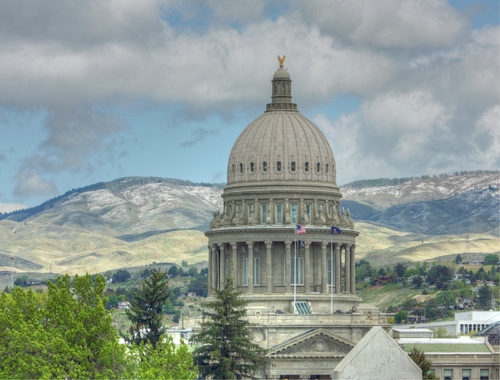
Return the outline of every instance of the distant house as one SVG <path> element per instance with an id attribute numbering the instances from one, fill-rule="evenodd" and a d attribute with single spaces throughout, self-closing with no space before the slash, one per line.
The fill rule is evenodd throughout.
<path id="1" fill-rule="evenodd" d="M 25 281 L 25 285 L 39 285 L 43 284 L 43 282 L 39 280 L 29 279 Z"/>
<path id="2" fill-rule="evenodd" d="M 130 302 L 126 301 L 122 301 L 118 302 L 118 308 L 121 309 L 129 309 L 130 307 Z"/>

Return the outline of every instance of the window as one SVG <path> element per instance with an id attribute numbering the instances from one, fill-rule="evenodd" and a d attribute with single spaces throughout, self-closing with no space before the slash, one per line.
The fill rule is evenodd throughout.
<path id="1" fill-rule="evenodd" d="M 321 164 L 318 162 L 316 165 L 316 172 L 319 173 L 320 173 L 321 169 Z"/>
<path id="2" fill-rule="evenodd" d="M 232 168 L 232 173 L 234 176 L 235 172 L 235 166 L 233 163 Z"/>
<path id="3" fill-rule="evenodd" d="M 261 222 L 262 224 L 266 224 L 267 212 L 267 204 L 262 204 L 261 207 Z"/>
<path id="4" fill-rule="evenodd" d="M 285 84 L 282 84 L 281 87 L 281 93 L 284 94 L 285 92 Z"/>
<path id="5" fill-rule="evenodd" d="M 329 172 L 329 164 L 326 164 L 325 170 L 328 175 Z"/>
<path id="6" fill-rule="evenodd" d="M 243 173 L 243 164 L 241 163 L 239 164 L 240 172 L 241 173 Z"/>
<path id="7" fill-rule="evenodd" d="M 253 284 L 256 285 L 260 285 L 260 258 L 256 257 L 253 260 Z"/>
<path id="8" fill-rule="evenodd" d="M 278 172 L 281 172 L 282 168 L 281 161 L 277 161 L 277 163 L 276 168 Z"/>
<path id="9" fill-rule="evenodd" d="M 302 257 L 292 257 L 291 260 L 291 284 L 294 285 L 304 285 L 304 258 Z M 297 265 L 296 267 L 296 263 L 297 261 Z"/>
<path id="10" fill-rule="evenodd" d="M 255 165 L 252 161 L 250 164 L 250 171 L 253 173 L 255 170 Z"/>
<path id="11" fill-rule="evenodd" d="M 291 207 L 291 222 L 293 223 L 297 223 L 297 204 L 292 204 Z"/>
<path id="12" fill-rule="evenodd" d="M 327 261 L 327 284 L 331 286 L 335 285 L 334 284 L 333 271 L 333 264 L 334 262 L 330 257 Z"/>
<path id="13" fill-rule="evenodd" d="M 306 213 L 311 224 L 311 206 L 310 204 L 306 204 Z"/>
<path id="14" fill-rule="evenodd" d="M 281 224 L 283 223 L 282 210 L 282 204 L 276 204 L 276 222 L 277 224 Z"/>
<path id="15" fill-rule="evenodd" d="M 268 168 L 267 167 L 267 163 L 265 160 L 262 165 L 262 168 L 263 172 L 267 172 Z"/>
<path id="16" fill-rule="evenodd" d="M 444 380 L 452 380 L 453 378 L 453 370 L 451 369 L 444 369 Z"/>
<path id="17" fill-rule="evenodd" d="M 296 171 L 296 163 L 297 162 L 293 161 L 291 163 L 291 171 L 294 172 Z"/>
<path id="18" fill-rule="evenodd" d="M 480 369 L 480 380 L 489 380 L 489 369 Z"/>
<path id="19" fill-rule="evenodd" d="M 309 172 L 309 162 L 305 162 L 304 166 L 304 170 L 305 172 Z"/>
<path id="20" fill-rule="evenodd" d="M 248 260 L 247 258 L 243 258 L 242 273 L 242 285 L 244 286 L 248 286 Z"/>
<path id="21" fill-rule="evenodd" d="M 462 372 L 462 380 L 470 380 L 471 376 L 471 369 L 463 369 Z"/>

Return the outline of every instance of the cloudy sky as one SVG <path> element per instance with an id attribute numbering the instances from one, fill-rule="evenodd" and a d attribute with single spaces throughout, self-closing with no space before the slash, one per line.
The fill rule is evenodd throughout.
<path id="1" fill-rule="evenodd" d="M 270 99 L 270 80 L 278 66 L 277 55 L 287 55 L 285 64 L 294 82 L 293 100 L 301 112 L 321 128 L 330 141 L 338 166 L 338 184 L 344 184 L 359 179 L 445 173 L 458 170 L 495 169 L 500 167 L 499 44 L 499 6 L 497 0 L 340 0 L 336 1 L 184 0 L 44 0 L 0 0 L 0 213 L 25 205 L 33 206 L 70 189 L 127 176 L 157 176 L 203 182 L 225 182 L 227 158 L 234 142 L 245 126 L 262 113 Z"/>

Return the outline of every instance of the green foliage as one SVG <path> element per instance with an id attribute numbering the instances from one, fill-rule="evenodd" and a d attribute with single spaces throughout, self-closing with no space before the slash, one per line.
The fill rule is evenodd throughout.
<path id="1" fill-rule="evenodd" d="M 140 289 L 131 292 L 130 308 L 126 312 L 127 316 L 132 323 L 128 335 L 123 335 L 127 342 L 138 344 L 142 342 L 149 342 L 155 347 L 159 340 L 165 329 L 161 321 L 164 307 L 168 300 L 170 295 L 170 291 L 167 278 L 167 272 L 159 270 L 152 270 L 149 278 L 145 279 Z"/>
<path id="2" fill-rule="evenodd" d="M 436 328 L 431 328 L 432 331 L 434 331 L 434 338 L 449 338 L 454 337 L 450 334 L 449 334 L 445 327 L 440 327 Z"/>
<path id="3" fill-rule="evenodd" d="M 457 264 L 461 263 L 463 259 L 462 258 L 460 254 L 458 254 L 455 259 L 455 263 Z"/>
<path id="4" fill-rule="evenodd" d="M 26 281 L 28 280 L 28 276 L 26 275 L 20 275 L 22 276 L 18 276 L 14 282 L 14 285 L 19 286 L 24 286 Z"/>
<path id="5" fill-rule="evenodd" d="M 418 275 L 414 276 L 412 280 L 412 284 L 416 286 L 418 288 L 420 287 L 423 281 L 422 277 Z"/>
<path id="6" fill-rule="evenodd" d="M 497 254 L 488 254 L 485 256 L 484 263 L 487 264 L 497 264 L 500 260 L 500 256 Z"/>
<path id="7" fill-rule="evenodd" d="M 183 268 L 184 267 L 188 267 L 188 263 L 187 260 L 182 260 L 181 264 Z"/>
<path id="8" fill-rule="evenodd" d="M 197 268 L 194 266 L 190 266 L 188 270 L 188 274 L 192 276 L 197 276 L 198 272 Z"/>
<path id="9" fill-rule="evenodd" d="M 213 290 L 215 300 L 205 303 L 205 309 L 203 313 L 202 331 L 193 337 L 192 341 L 198 345 L 194 352 L 195 362 L 198 366 L 201 377 L 211 376 L 216 379 L 231 379 L 253 377 L 265 362 L 265 350 L 253 342 L 251 338 L 251 324 L 246 318 L 246 308 L 247 302 L 241 298 L 233 279 L 231 276 L 227 276 L 224 281 L 222 290 Z"/>
<path id="10" fill-rule="evenodd" d="M 208 278 L 204 276 L 200 276 L 195 278 L 189 283 L 188 290 L 190 292 L 196 292 L 196 294 L 201 296 L 203 297 L 207 297 L 208 293 Z"/>
<path id="11" fill-rule="evenodd" d="M 169 275 L 173 277 L 177 277 L 178 275 L 178 268 L 174 265 L 170 267 L 168 271 L 168 275 Z"/>
<path id="12" fill-rule="evenodd" d="M 396 323 L 401 323 L 406 320 L 408 316 L 408 312 L 405 310 L 404 310 L 397 312 L 394 316 L 394 318 Z"/>
<path id="13" fill-rule="evenodd" d="M 450 306 L 455 304 L 456 301 L 455 296 L 452 291 L 446 290 L 442 290 L 437 294 L 436 299 L 439 305 L 442 305 L 446 307 Z"/>
<path id="14" fill-rule="evenodd" d="M 105 306 L 107 301 L 104 296 L 105 278 L 98 275 L 93 282 L 90 275 L 80 277 L 76 275 L 72 287 L 69 276 L 59 277 L 53 282 L 48 282 L 48 293 L 38 293 L 15 287 L 11 294 L 4 293 L 0 294 L 0 378 L 18 379 L 37 378 L 118 378 L 122 372 L 125 364 L 124 349 L 118 342 L 117 334 L 111 325 L 111 317 Z"/>
<path id="15" fill-rule="evenodd" d="M 398 277 L 403 277 L 406 269 L 406 266 L 404 264 L 400 263 L 399 263 L 395 266 L 394 270 L 396 273 Z"/>
<path id="16" fill-rule="evenodd" d="M 422 379 L 427 380 L 432 380 L 437 379 L 435 374 L 430 371 L 433 362 L 426 358 L 425 353 L 421 351 L 414 346 L 413 346 L 408 354 L 411 359 L 415 362 L 422 371 Z"/>
<path id="17" fill-rule="evenodd" d="M 134 379 L 164 379 L 168 380 L 187 379 L 197 379 L 197 368 L 193 364 L 193 356 L 188 350 L 188 346 L 182 341 L 180 347 L 177 349 L 170 336 L 164 335 L 154 347 L 150 342 L 143 342 L 130 348 L 128 364 L 125 378 Z"/>
<path id="18" fill-rule="evenodd" d="M 479 287 L 478 295 L 479 293 L 478 303 L 480 307 L 484 309 L 488 309 L 491 305 L 491 291 L 488 285 L 484 284 L 480 289 Z"/>
<path id="19" fill-rule="evenodd" d="M 113 283 L 119 283 L 127 281 L 131 276 L 129 272 L 128 271 L 123 269 L 119 269 L 118 271 L 113 274 L 112 279 Z"/>

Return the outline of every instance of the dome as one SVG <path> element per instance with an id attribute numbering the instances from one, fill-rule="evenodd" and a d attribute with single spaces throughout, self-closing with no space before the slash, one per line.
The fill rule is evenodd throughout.
<path id="1" fill-rule="evenodd" d="M 265 113 L 250 124 L 240 135 L 233 147 L 229 158 L 228 177 L 228 185 L 236 182 L 273 181 L 314 181 L 327 182 L 335 184 L 336 180 L 334 156 L 327 140 L 320 130 L 309 120 L 298 112 L 285 111 L 281 112 L 274 111 Z"/>
<path id="2" fill-rule="evenodd" d="M 280 68 L 274 73 L 273 78 L 274 79 L 283 78 L 290 79 L 290 75 L 288 71 L 287 70 L 283 68 Z"/>

